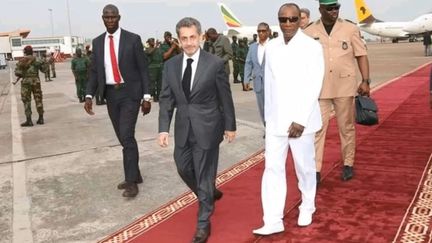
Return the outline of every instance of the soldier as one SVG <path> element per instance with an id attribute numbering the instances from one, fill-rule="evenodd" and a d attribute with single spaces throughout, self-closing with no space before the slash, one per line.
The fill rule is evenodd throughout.
<path id="1" fill-rule="evenodd" d="M 238 49 L 239 45 L 237 42 L 237 36 L 232 36 L 232 41 L 231 45 L 233 52 L 233 56 L 232 60 L 233 66 L 233 83 L 240 83 L 239 79 L 238 81 L 239 70 L 239 66 L 236 54 Z"/>
<path id="2" fill-rule="evenodd" d="M 105 99 L 104 98 L 101 93 L 100 91 L 99 93 L 99 86 L 98 88 L 95 95 L 96 103 L 96 105 L 105 105 L 106 103 Z M 87 80 L 88 80 L 91 67 L 92 63 L 91 65 L 92 55 L 92 51 L 90 49 L 90 45 L 88 45 L 85 47 L 86 51 L 86 58 L 90 59 L 89 60 L 90 66 L 88 69 L 89 71 L 87 75 Z"/>
<path id="3" fill-rule="evenodd" d="M 156 45 L 154 38 L 148 38 L 147 42 L 149 46 L 145 51 L 146 54 L 149 62 L 149 72 L 150 82 L 149 86 L 150 92 L 153 98 L 153 101 L 158 102 L 159 97 L 161 89 L 162 71 L 163 60 L 163 56 L 161 51 L 159 47 L 157 46 Z"/>
<path id="4" fill-rule="evenodd" d="M 241 40 L 239 40 L 239 45 L 237 49 L 236 50 L 237 62 L 239 70 L 240 80 L 241 84 L 242 82 L 242 87 L 243 91 L 247 91 L 251 90 L 249 87 L 249 85 L 245 85 L 244 82 L 244 72 L 245 62 L 248 50 L 248 49 L 246 46 L 247 41 L 246 43 L 243 39 Z"/>
<path id="5" fill-rule="evenodd" d="M 233 56 L 233 52 L 229 39 L 225 36 L 221 34 L 218 34 L 216 30 L 214 28 L 210 28 L 206 31 L 210 41 L 212 42 L 213 50 L 212 54 L 213 54 L 221 58 L 225 61 L 225 70 L 228 75 L 230 74 L 229 61 Z"/>
<path id="6" fill-rule="evenodd" d="M 52 77 L 52 78 L 56 78 L 55 62 L 54 53 L 51 53 L 49 59 L 49 64 L 51 69 Z"/>
<path id="7" fill-rule="evenodd" d="M 81 104 L 85 101 L 85 91 L 88 78 L 88 75 L 90 66 L 90 62 L 88 58 L 83 56 L 82 57 L 82 52 L 80 48 L 76 48 L 76 57 L 72 60 L 71 65 L 71 67 L 75 80 L 77 96 Z"/>
<path id="8" fill-rule="evenodd" d="M 253 34 L 253 40 L 248 44 L 250 45 L 257 42 L 258 35 L 257 34 Z M 246 43 L 247 45 L 247 42 Z"/>
<path id="9" fill-rule="evenodd" d="M 366 48 L 360 36 L 360 31 L 358 27 L 351 22 L 338 18 L 340 5 L 337 0 L 319 0 L 320 5 L 319 10 L 321 14 L 321 18 L 310 25 L 305 29 L 305 33 L 321 43 L 324 51 L 325 65 L 325 75 L 319 101 L 320 105 L 323 123 L 323 127 L 321 131 L 317 132 L 315 141 L 317 170 L 317 184 L 320 180 L 320 172 L 322 165 L 326 132 L 328 127 L 330 114 L 335 111 L 336 118 L 341 139 L 341 145 L 343 161 L 344 165 L 342 173 L 342 180 L 346 181 L 352 178 L 354 174 L 353 169 L 356 145 L 355 146 L 354 96 L 358 93 L 361 95 L 369 95 L 370 90 L 369 65 Z M 362 77 L 362 82 L 358 85 L 356 79 L 356 61 Z"/>
<path id="10" fill-rule="evenodd" d="M 25 127 L 34 126 L 31 118 L 32 111 L 31 110 L 31 98 L 32 92 L 36 105 L 37 111 L 39 115 L 39 119 L 37 120 L 37 124 L 44 124 L 42 96 L 41 86 L 39 76 L 39 71 L 46 73 L 46 68 L 43 64 L 43 61 L 33 56 L 33 50 L 31 46 L 26 46 L 24 49 L 24 53 L 25 57 L 18 62 L 15 70 L 15 74 L 17 77 L 22 79 L 21 86 L 21 98 L 23 102 L 26 117 L 26 121 L 20 125 Z"/>
<path id="11" fill-rule="evenodd" d="M 209 38 L 207 32 L 207 30 L 203 36 L 203 42 L 204 40 L 203 49 L 204 50 L 210 53 L 214 53 L 214 49 L 212 43 Z"/>
<path id="12" fill-rule="evenodd" d="M 42 57 L 43 65 L 47 67 L 43 68 L 47 71 L 44 74 L 45 78 L 45 82 L 48 82 L 53 80 L 50 77 L 49 58 L 50 59 L 46 54 L 45 52 L 43 55 L 42 53 Z"/>
<path id="13" fill-rule="evenodd" d="M 163 60 L 164 62 L 176 55 L 181 53 L 181 48 L 180 50 L 179 44 L 177 40 L 172 38 L 172 34 L 168 31 L 167 30 L 164 34 L 164 41 L 160 46 L 160 50 L 163 54 Z"/>

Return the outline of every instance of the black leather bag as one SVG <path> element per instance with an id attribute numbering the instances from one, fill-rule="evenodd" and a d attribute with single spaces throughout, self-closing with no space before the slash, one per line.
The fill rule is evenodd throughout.
<path id="1" fill-rule="evenodd" d="M 373 99 L 367 96 L 357 96 L 355 97 L 356 117 L 356 123 L 358 124 L 365 125 L 369 126 L 378 124 L 379 119 L 378 118 L 378 113 L 377 115 L 378 110 L 377 106 Z"/>

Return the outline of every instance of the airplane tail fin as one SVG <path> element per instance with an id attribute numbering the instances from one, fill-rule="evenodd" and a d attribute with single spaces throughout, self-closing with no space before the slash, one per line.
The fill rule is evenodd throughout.
<path id="1" fill-rule="evenodd" d="M 237 27 L 241 27 L 242 25 L 240 21 L 239 20 L 226 5 L 222 3 L 218 3 L 219 9 L 221 13 L 223 19 L 225 23 L 228 28 Z"/>
<path id="2" fill-rule="evenodd" d="M 356 11 L 357 17 L 357 21 L 361 24 L 367 24 L 375 22 L 382 22 L 379 20 L 375 19 L 375 17 L 373 16 L 371 11 L 363 0 L 354 0 L 355 2 Z"/>

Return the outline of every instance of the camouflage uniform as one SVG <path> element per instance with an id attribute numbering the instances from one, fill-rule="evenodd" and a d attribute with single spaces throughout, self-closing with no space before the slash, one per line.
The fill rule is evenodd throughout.
<path id="1" fill-rule="evenodd" d="M 154 100 L 154 101 L 158 101 L 161 89 L 162 72 L 163 58 L 163 54 L 160 48 L 154 47 L 150 47 L 145 50 L 145 52 L 148 58 L 149 64 L 149 73 L 150 79 L 151 81 L 149 86 L 150 92 Z"/>
<path id="2" fill-rule="evenodd" d="M 51 70 L 52 74 L 52 78 L 56 78 L 55 64 L 55 60 L 53 56 L 51 55 L 49 58 L 49 63 Z"/>
<path id="3" fill-rule="evenodd" d="M 33 92 L 33 94 L 39 116 L 38 124 L 43 124 L 43 112 L 44 114 L 42 99 L 43 99 L 40 80 L 39 77 L 39 71 L 46 73 L 46 67 L 41 60 L 32 56 L 27 56 L 18 62 L 15 71 L 15 76 L 22 78 L 21 85 L 21 98 L 24 105 L 25 114 L 27 119 L 27 124 L 32 127 L 31 116 L 32 113 L 31 108 L 31 96 Z"/>
<path id="4" fill-rule="evenodd" d="M 50 77 L 51 77 L 50 74 L 49 61 L 50 57 L 49 57 L 45 55 L 44 54 L 42 61 L 44 66 L 44 70 L 45 68 L 46 72 L 44 72 L 45 77 L 45 81 L 52 81 Z"/>
<path id="5" fill-rule="evenodd" d="M 90 61 L 88 57 L 81 56 L 83 57 L 76 57 L 72 60 L 71 64 L 72 72 L 74 73 L 76 88 L 77 96 L 82 103 L 85 99 L 85 93 L 88 76 L 88 73 L 90 65 Z"/>

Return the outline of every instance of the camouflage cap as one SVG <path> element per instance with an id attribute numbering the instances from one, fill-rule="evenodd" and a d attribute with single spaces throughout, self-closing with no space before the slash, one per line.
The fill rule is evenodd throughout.
<path id="1" fill-rule="evenodd" d="M 319 3 L 322 5 L 328 5 L 339 4 L 338 1 L 339 0 L 319 0 Z"/>

